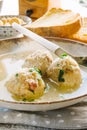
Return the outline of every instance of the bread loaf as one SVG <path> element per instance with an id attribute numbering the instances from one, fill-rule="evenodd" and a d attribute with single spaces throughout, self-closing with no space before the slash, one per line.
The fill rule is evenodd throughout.
<path id="1" fill-rule="evenodd" d="M 87 43 L 87 18 L 83 18 L 82 21 L 82 27 L 78 30 L 80 31 L 78 31 L 74 34 L 70 36 L 66 37 L 68 38 L 79 41 Z"/>
<path id="2" fill-rule="evenodd" d="M 75 13 L 70 10 L 65 10 L 58 8 L 59 9 L 53 8 L 50 10 L 44 15 L 29 25 L 27 28 L 36 33 L 42 36 L 46 36 L 51 37 L 51 36 L 56 37 L 68 37 L 68 36 L 73 34 L 77 32 L 80 29 L 81 25 L 81 18 L 79 14 L 77 13 Z"/>

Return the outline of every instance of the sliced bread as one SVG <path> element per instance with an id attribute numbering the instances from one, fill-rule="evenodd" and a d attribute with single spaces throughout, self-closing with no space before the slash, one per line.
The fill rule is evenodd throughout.
<path id="1" fill-rule="evenodd" d="M 80 31 L 78 31 L 74 34 L 70 36 L 66 37 L 68 38 L 79 41 L 87 43 L 87 18 L 83 18 L 82 21 L 82 27 L 78 30 Z"/>
<path id="2" fill-rule="evenodd" d="M 65 10 L 58 8 L 59 9 L 53 8 L 50 10 L 44 15 L 35 21 L 30 24 L 27 28 L 38 34 L 42 36 L 47 36 L 62 37 L 66 37 L 75 33 L 80 29 L 81 25 L 81 18 L 79 14 L 77 13 L 75 13 L 70 10 Z"/>

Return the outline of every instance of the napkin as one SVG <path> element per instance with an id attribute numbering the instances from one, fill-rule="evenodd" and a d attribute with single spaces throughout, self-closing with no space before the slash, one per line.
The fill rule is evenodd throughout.
<path id="1" fill-rule="evenodd" d="M 52 128 L 49 130 L 59 129 L 69 129 L 69 130 L 73 129 L 77 130 L 75 129 L 83 129 L 87 128 L 87 101 L 83 101 L 85 102 L 78 103 L 77 105 L 73 105 L 73 106 L 61 109 L 50 111 L 35 112 L 25 111 L 20 111 L 12 110 L 4 108 L 0 108 L 0 124 L 3 124 L 3 127 L 8 126 L 13 128 L 16 127 L 16 130 L 20 130 L 18 129 L 20 128 L 24 130 L 28 129 L 29 130 L 33 129 L 34 130 L 34 129 L 41 130 L 48 130 L 47 128 Z"/>

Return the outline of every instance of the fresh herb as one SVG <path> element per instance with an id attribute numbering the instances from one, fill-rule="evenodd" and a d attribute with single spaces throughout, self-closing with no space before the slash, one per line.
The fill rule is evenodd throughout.
<path id="1" fill-rule="evenodd" d="M 33 70 L 31 69 L 29 69 L 29 72 L 33 72 Z"/>
<path id="2" fill-rule="evenodd" d="M 35 100 L 33 99 L 29 99 L 23 98 L 22 101 L 27 102 L 27 101 L 31 102 Z"/>
<path id="3" fill-rule="evenodd" d="M 34 68 L 41 76 L 42 74 L 42 73 L 40 69 L 36 68 Z"/>
<path id="4" fill-rule="evenodd" d="M 18 73 L 17 72 L 15 76 L 18 77 Z"/>
<path id="5" fill-rule="evenodd" d="M 42 74 L 41 70 L 35 67 L 30 69 L 29 68 L 29 72 L 31 72 L 35 71 L 39 73 L 41 76 Z"/>
<path id="6" fill-rule="evenodd" d="M 42 74 L 41 70 L 35 67 L 34 66 L 34 70 L 40 74 L 41 76 Z"/>
<path id="7" fill-rule="evenodd" d="M 63 58 L 67 56 L 67 53 L 62 53 L 64 54 L 61 54 L 60 58 Z"/>
<path id="8" fill-rule="evenodd" d="M 60 70 L 59 72 L 58 81 L 60 82 L 64 82 L 66 80 L 63 78 L 64 72 L 64 70 Z"/>

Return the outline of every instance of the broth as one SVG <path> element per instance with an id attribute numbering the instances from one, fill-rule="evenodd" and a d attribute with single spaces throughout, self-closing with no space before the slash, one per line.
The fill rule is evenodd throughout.
<path id="1" fill-rule="evenodd" d="M 0 58 L 1 59 L 0 66 L 0 79 L 3 83 L 5 78 L 5 80 L 4 87 L 7 80 L 8 81 L 13 74 L 14 76 L 14 74 L 22 69 L 22 66 L 25 60 L 26 56 L 28 56 L 30 52 L 28 51 L 26 51 L 22 52 L 18 52 L 14 54 L 8 54 L 1 57 Z M 70 93 L 76 90 L 76 88 L 71 90 L 72 89 L 66 88 L 66 90 L 62 89 L 64 88 L 59 88 L 56 83 L 52 81 L 45 77 L 44 82 L 45 80 L 46 87 L 47 87 L 43 96 L 37 100 L 33 101 L 35 102 L 50 101 L 54 101 L 61 100 L 62 97 L 63 99 L 63 94 L 68 92 L 69 93 Z"/>

